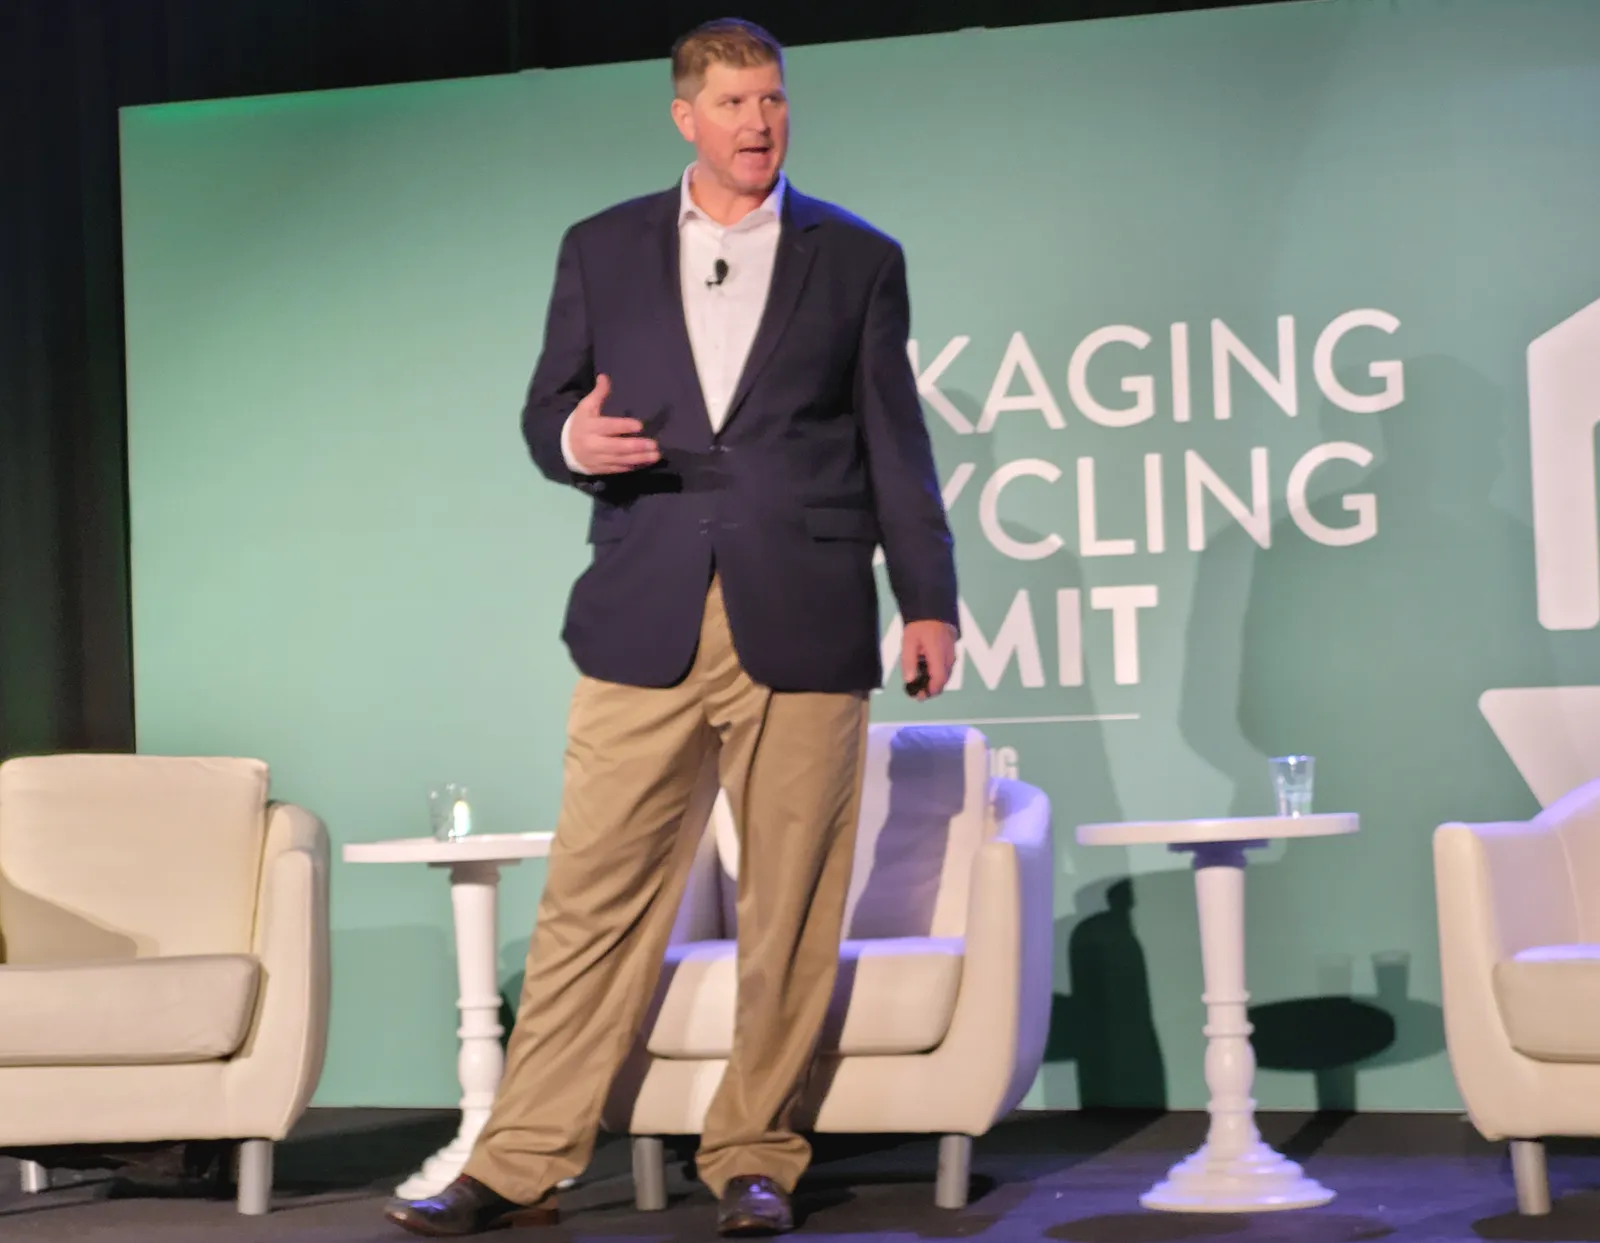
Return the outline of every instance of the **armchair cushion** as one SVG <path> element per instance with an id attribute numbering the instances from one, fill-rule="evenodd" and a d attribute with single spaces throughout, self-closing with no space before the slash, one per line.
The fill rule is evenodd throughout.
<path id="1" fill-rule="evenodd" d="M 87 1065 L 145 1065 L 202 1062 L 230 1057 L 242 1046 L 256 1008 L 261 972 L 255 957 L 230 954 L 0 967 L 0 1067 Z"/>
<path id="2" fill-rule="evenodd" d="M 0 933 L 5 963 L 20 964 L 249 952 L 265 834 L 268 769 L 259 760 L 135 755 L 52 755 L 12 759 L 0 766 Z"/>
<path id="3" fill-rule="evenodd" d="M 905 937 L 843 942 L 839 973 L 818 1053 L 854 1056 L 922 1053 L 939 1046 L 949 1026 L 960 984 L 964 945 L 960 938 Z M 732 1048 L 737 986 L 736 944 L 731 941 L 706 941 L 677 944 L 668 951 L 664 995 L 646 1047 L 656 1057 L 680 1059 L 728 1058 Z"/>
<path id="4" fill-rule="evenodd" d="M 1567 944 L 1532 947 L 1494 965 L 1493 976 L 1494 992 L 1511 1046 L 1526 1056 L 1540 1061 L 1600 1063 L 1600 944 Z"/>

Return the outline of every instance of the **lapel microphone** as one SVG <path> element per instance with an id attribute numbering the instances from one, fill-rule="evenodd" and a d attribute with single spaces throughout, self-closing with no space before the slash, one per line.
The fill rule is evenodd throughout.
<path id="1" fill-rule="evenodd" d="M 715 275 L 705 281 L 706 287 L 713 287 L 720 286 L 725 280 L 729 272 L 729 266 L 724 259 L 718 258 L 715 262 L 713 270 Z"/>

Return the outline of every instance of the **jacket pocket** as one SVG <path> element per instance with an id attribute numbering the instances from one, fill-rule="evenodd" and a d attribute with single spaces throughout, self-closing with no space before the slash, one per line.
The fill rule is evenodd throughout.
<path id="1" fill-rule="evenodd" d="M 865 509 L 816 507 L 805 509 L 805 524 L 811 536 L 819 540 L 853 540 L 876 543 L 880 538 L 880 528 L 874 512 Z"/>

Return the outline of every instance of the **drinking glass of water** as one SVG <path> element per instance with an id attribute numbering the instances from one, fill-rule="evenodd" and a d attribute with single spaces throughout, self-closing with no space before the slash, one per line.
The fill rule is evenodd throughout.
<path id="1" fill-rule="evenodd" d="M 1298 755 L 1271 758 L 1269 762 L 1280 816 L 1295 817 L 1311 814 L 1312 804 L 1314 757 Z"/>
<path id="2" fill-rule="evenodd" d="M 429 795 L 430 816 L 434 838 L 441 841 L 456 841 L 468 835 L 472 832 L 471 810 L 466 786 L 454 783 L 449 783 L 430 790 Z"/>

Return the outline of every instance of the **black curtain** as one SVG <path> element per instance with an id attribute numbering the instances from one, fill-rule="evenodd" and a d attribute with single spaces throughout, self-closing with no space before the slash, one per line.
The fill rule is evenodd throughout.
<path id="1" fill-rule="evenodd" d="M 0 452 L 0 756 L 68 747 L 125 748 L 132 736 L 128 626 L 116 120 L 107 47 L 73 21 L 70 5 L 0 4 Z"/>
<path id="2" fill-rule="evenodd" d="M 127 750 L 134 745 L 126 506 L 125 425 L 117 108 L 130 105 L 468 76 L 663 56 L 681 30 L 734 9 L 795 44 L 1225 6 L 1211 0 L 755 0 L 743 5 L 672 0 L 626 4 L 611 0 L 32 0 L 0 0 L 0 756 L 72 749 Z"/>

